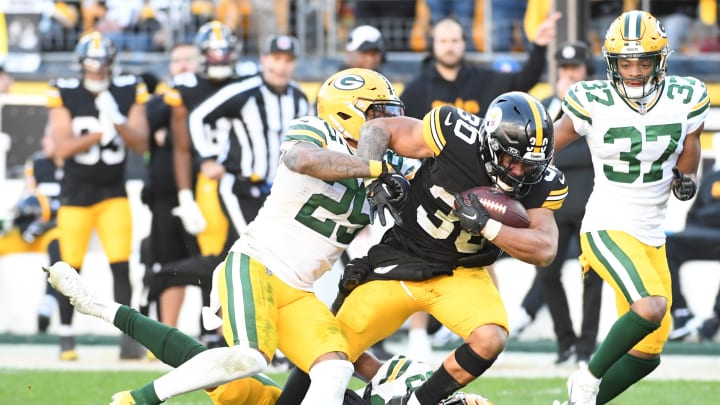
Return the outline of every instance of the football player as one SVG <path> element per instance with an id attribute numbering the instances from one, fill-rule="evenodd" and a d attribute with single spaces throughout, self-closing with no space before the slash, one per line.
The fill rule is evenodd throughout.
<path id="1" fill-rule="evenodd" d="M 57 218 L 61 258 L 79 270 L 83 262 L 93 229 L 96 229 L 112 271 L 114 292 L 117 302 L 130 304 L 131 292 L 128 261 L 131 251 L 132 225 L 130 206 L 125 187 L 125 164 L 128 147 L 141 154 L 147 149 L 147 126 L 144 107 L 148 94 L 144 83 L 134 76 L 113 74 L 116 51 L 111 41 L 98 32 L 92 32 L 80 38 L 75 48 L 75 56 L 82 72 L 81 78 L 60 78 L 51 83 L 48 98 L 48 129 L 55 142 L 57 156 L 65 160 L 60 199 L 61 203 Z M 61 360 L 73 360 L 77 358 L 70 323 L 63 322 L 61 329 Z M 123 337 L 120 358 L 135 357 L 132 341 Z"/>
<path id="2" fill-rule="evenodd" d="M 311 376 L 312 383 L 303 403 L 310 404 L 340 404 L 354 367 L 347 359 L 347 344 L 332 313 L 312 292 L 313 282 L 328 271 L 358 231 L 370 223 L 362 177 L 392 177 L 395 186 L 415 171 L 417 161 L 391 156 L 370 162 L 354 156 L 359 128 L 367 120 L 403 114 L 402 104 L 388 80 L 378 73 L 363 69 L 348 69 L 334 75 L 324 83 L 318 95 L 318 117 L 308 116 L 295 120 L 286 133 L 281 146 L 283 153 L 271 194 L 256 218 L 232 248 L 225 261 L 216 269 L 217 301 L 223 312 L 221 323 L 226 340 L 230 346 L 205 350 L 158 380 L 137 390 L 117 394 L 117 403 L 157 403 L 170 397 L 197 389 L 219 386 L 236 379 L 256 374 L 264 370 L 278 348 L 296 365 Z M 79 310 L 112 322 L 124 307 L 99 301 L 77 286 L 79 278 L 54 277 L 67 284 L 54 284 L 62 293 L 71 297 Z M 164 350 L 181 350 L 175 346 L 160 346 Z M 133 334 L 146 333 L 134 328 Z"/>
<path id="3" fill-rule="evenodd" d="M 553 154 L 553 126 L 540 102 L 526 93 L 510 92 L 501 95 L 491 102 L 485 120 L 452 106 L 437 107 L 420 120 L 408 117 L 384 118 L 367 122 L 362 129 L 357 155 L 370 160 L 381 158 L 388 147 L 402 156 L 425 158 L 409 189 L 405 204 L 396 208 L 396 223 L 384 236 L 382 242 L 370 249 L 367 259 L 372 279 L 356 287 L 345 300 L 336 316 L 348 341 L 351 360 L 356 360 L 367 347 L 397 330 L 411 314 L 424 310 L 465 340 L 462 345 L 450 353 L 439 368 L 416 391 L 390 400 L 394 404 L 436 404 L 485 372 L 505 347 L 508 336 L 507 316 L 501 297 L 485 267 L 493 263 L 503 251 L 520 260 L 537 265 L 546 265 L 554 258 L 557 246 L 557 229 L 552 212 L 561 206 L 568 192 L 562 174 L 549 164 Z M 458 193 L 476 186 L 495 186 L 522 203 L 530 217 L 529 228 L 514 228 L 492 219 L 476 197 L 469 205 Z M 388 185 L 382 177 L 371 182 L 367 191 L 370 204 L 378 212 L 388 205 L 397 205 L 383 196 L 382 190 Z"/>
<path id="4" fill-rule="evenodd" d="M 153 91 L 149 78 L 144 79 L 149 91 L 155 93 L 146 104 L 146 112 L 149 128 L 149 152 L 146 157 L 147 173 L 141 195 L 141 200 L 149 207 L 151 214 L 150 231 L 148 237 L 141 242 L 140 260 L 145 266 L 143 305 L 140 312 L 147 313 L 151 302 L 157 302 L 158 317 L 162 322 L 175 327 L 185 295 L 185 285 L 198 285 L 197 279 L 185 280 L 181 277 L 162 277 L 166 273 L 154 271 L 164 264 L 175 262 L 199 254 L 195 236 L 187 233 L 178 217 L 172 214 L 172 209 L 178 205 L 177 190 L 174 177 L 172 133 L 170 131 L 170 108 L 164 101 L 164 94 L 169 88 L 167 83 L 161 82 Z M 191 43 L 176 43 L 169 52 L 168 72 L 170 79 L 186 72 L 196 72 L 199 67 L 199 54 L 196 46 Z M 209 296 L 209 287 L 205 295 Z M 203 304 L 208 305 L 209 301 Z"/>
<path id="5" fill-rule="evenodd" d="M 700 156 L 700 137 L 710 104 L 705 84 L 694 77 L 666 76 L 667 59 L 670 53 L 667 36 L 660 21 L 645 11 L 630 11 L 622 14 L 611 23 L 605 38 L 603 52 L 607 66 L 607 80 L 583 81 L 572 86 L 563 100 L 564 117 L 556 124 L 556 148 L 561 149 L 580 136 L 587 137 L 593 161 L 595 186 L 587 204 L 580 232 L 582 254 L 580 259 L 586 271 L 593 270 L 615 290 L 618 318 L 587 365 L 570 376 L 568 381 L 569 403 L 578 405 L 605 404 L 653 371 L 660 364 L 660 355 L 670 332 L 671 279 L 666 258 L 664 225 L 670 193 L 682 202 L 691 199 L 696 191 L 696 177 Z"/>
<path id="6" fill-rule="evenodd" d="M 50 264 L 60 260 L 56 216 L 59 205 L 60 184 L 63 172 L 63 160 L 54 156 L 54 143 L 47 130 L 41 140 L 42 151 L 35 152 L 25 164 L 26 193 L 11 211 L 4 226 L 0 224 L 0 256 L 18 253 L 33 252 L 47 252 Z M 62 295 L 58 295 L 48 282 L 45 294 L 38 309 L 38 331 L 42 333 L 47 331 L 52 313 L 58 305 L 58 300 L 67 301 Z M 72 311 L 72 306 L 68 302 L 62 306 L 61 319 L 67 320 Z"/>

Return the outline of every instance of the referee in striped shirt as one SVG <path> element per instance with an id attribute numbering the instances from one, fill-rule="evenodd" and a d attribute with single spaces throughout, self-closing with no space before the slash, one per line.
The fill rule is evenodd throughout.
<path id="1" fill-rule="evenodd" d="M 240 81 L 229 83 L 194 108 L 188 116 L 188 127 L 194 149 L 200 160 L 200 171 L 208 177 L 219 180 L 220 201 L 238 236 L 243 232 L 249 222 L 253 220 L 268 194 L 279 163 L 281 137 L 293 119 L 310 114 L 312 109 L 306 95 L 292 79 L 295 70 L 299 47 L 297 39 L 286 35 L 277 35 L 267 40 L 260 59 L 260 71 Z M 216 130 L 217 137 L 208 137 L 205 123 L 219 121 Z"/>

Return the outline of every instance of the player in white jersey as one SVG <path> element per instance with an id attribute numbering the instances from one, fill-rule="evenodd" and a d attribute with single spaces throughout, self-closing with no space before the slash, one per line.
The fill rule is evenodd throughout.
<path id="1" fill-rule="evenodd" d="M 645 11 L 629 11 L 619 16 L 610 26 L 605 39 L 603 51 L 607 65 L 608 80 L 582 81 L 573 86 L 563 101 L 564 117 L 555 124 L 555 146 L 558 151 L 581 135 L 586 137 L 591 151 L 595 175 L 595 184 L 580 231 L 582 252 L 580 259 L 586 270 L 596 271 L 615 291 L 619 317 L 586 367 L 576 372 L 568 379 L 569 404 L 584 405 L 607 403 L 655 369 L 660 364 L 660 355 L 670 330 L 671 285 L 665 249 L 664 223 L 670 191 L 681 201 L 691 200 L 696 190 L 696 176 L 700 155 L 699 137 L 710 105 L 705 83 L 693 77 L 666 76 L 668 40 L 661 22 Z"/>
<path id="2" fill-rule="evenodd" d="M 221 307 L 223 332 L 229 347 L 214 348 L 201 352 L 154 382 L 128 394 L 138 403 L 155 404 L 176 395 L 203 388 L 217 386 L 239 378 L 263 372 L 278 348 L 300 369 L 311 376 L 311 384 L 302 404 L 341 404 L 348 383 L 355 369 L 348 359 L 348 345 L 334 316 L 329 309 L 312 291 L 313 282 L 328 271 L 356 233 L 369 223 L 369 208 L 362 178 L 369 176 L 390 187 L 385 189 L 390 201 L 408 182 L 402 174 L 414 172 L 410 160 L 388 158 L 384 161 L 369 161 L 353 156 L 360 127 L 366 120 L 403 114 L 403 105 L 388 80 L 378 72 L 362 69 L 348 69 L 335 74 L 323 84 L 318 94 L 318 118 L 306 117 L 293 121 L 283 139 L 281 162 L 270 195 L 255 219 L 232 248 L 214 276 L 213 296 Z"/>

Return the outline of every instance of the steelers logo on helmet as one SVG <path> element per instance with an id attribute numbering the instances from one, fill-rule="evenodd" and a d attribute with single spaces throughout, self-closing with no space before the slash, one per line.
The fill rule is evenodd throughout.
<path id="1" fill-rule="evenodd" d="M 487 133 L 493 133 L 497 128 L 502 119 L 502 109 L 496 107 L 492 107 L 486 114 L 484 128 Z"/>
<path id="2" fill-rule="evenodd" d="M 496 186 L 513 197 L 521 197 L 527 194 L 531 186 L 540 182 L 553 154 L 553 126 L 542 104 L 536 99 L 528 94 L 520 92 L 509 92 L 497 97 L 491 104 L 486 115 L 486 122 L 483 128 L 483 147 L 482 151 L 486 172 Z"/>
<path id="3" fill-rule="evenodd" d="M 230 29 L 219 21 L 211 21 L 200 27 L 194 41 L 200 52 L 200 57 L 201 75 L 212 80 L 224 80 L 229 78 L 234 75 L 235 69 L 236 49 L 236 41 Z"/>
<path id="4" fill-rule="evenodd" d="M 640 101 L 649 98 L 659 87 L 664 79 L 666 73 L 667 57 L 670 53 L 666 31 L 662 23 L 648 12 L 634 10 L 623 13 L 613 21 L 607 31 L 603 47 L 603 53 L 607 67 L 607 76 L 621 96 L 632 101 Z M 635 61 L 649 63 L 651 67 L 649 74 L 638 77 L 623 77 L 620 73 L 619 64 Z"/>
<path id="5" fill-rule="evenodd" d="M 317 106 L 318 116 L 327 122 L 345 138 L 354 142 L 358 140 L 361 126 L 368 120 L 376 118 L 404 115 L 404 106 L 386 77 L 375 71 L 359 68 L 350 68 L 339 72 L 327 79 L 321 87 L 317 97 Z"/>
<path id="6" fill-rule="evenodd" d="M 93 93 L 99 93 L 109 88 L 116 49 L 108 38 L 97 32 L 92 32 L 81 37 L 76 46 L 74 51 L 76 60 L 79 64 L 82 72 L 83 86 L 89 91 Z"/>

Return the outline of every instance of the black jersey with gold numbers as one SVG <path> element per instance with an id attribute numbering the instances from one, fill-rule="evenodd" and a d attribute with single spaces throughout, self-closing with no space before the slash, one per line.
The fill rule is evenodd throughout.
<path id="1" fill-rule="evenodd" d="M 433 109 L 423 118 L 423 133 L 426 142 L 434 152 L 435 157 L 426 159 L 412 181 L 407 204 L 402 208 L 403 226 L 396 225 L 385 235 L 384 242 L 425 263 L 435 263 L 451 269 L 457 266 L 459 260 L 487 252 L 500 251 L 481 236 L 472 235 L 462 230 L 458 219 L 452 214 L 454 203 L 454 194 L 478 186 L 488 186 L 493 185 L 485 170 L 482 154 L 481 118 L 455 107 L 444 106 Z M 567 191 L 562 173 L 550 165 L 542 181 L 531 188 L 527 195 L 519 199 L 527 209 L 543 207 L 555 210 L 561 207 Z"/>
<path id="2" fill-rule="evenodd" d="M 107 198 L 126 195 L 125 188 L 125 165 L 127 157 L 127 149 L 121 137 L 117 136 L 113 141 L 104 146 L 99 143 L 65 160 L 62 188 L 62 203 L 70 205 L 89 205 Z M 77 137 L 84 136 L 89 133 L 100 132 L 99 112 L 95 106 L 94 95 L 83 87 L 81 79 L 73 78 L 60 78 L 51 83 L 48 98 L 48 108 L 65 107 L 70 111 L 72 121 L 73 135 Z M 134 76 L 130 75 L 113 77 L 109 90 L 117 104 L 120 112 L 126 116 L 134 103 L 145 103 L 148 97 L 146 86 Z"/>

